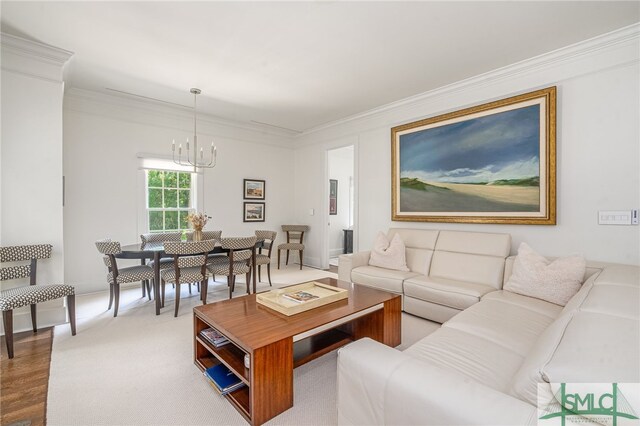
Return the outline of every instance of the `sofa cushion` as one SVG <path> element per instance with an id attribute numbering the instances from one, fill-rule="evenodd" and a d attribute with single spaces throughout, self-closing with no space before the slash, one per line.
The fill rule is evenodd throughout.
<path id="1" fill-rule="evenodd" d="M 564 332 L 573 315 L 573 313 L 559 316 L 540 336 L 532 348 L 526 356 L 518 371 L 514 374 L 510 384 L 508 392 L 514 396 L 533 405 L 537 405 L 538 391 L 538 384 L 547 381 L 543 372 L 545 366 L 551 358 L 562 338 Z"/>
<path id="2" fill-rule="evenodd" d="M 505 258 L 509 255 L 511 239 L 510 234 L 485 233 L 453 231 L 441 231 L 436 242 L 436 247 L 431 264 L 429 276 L 473 283 L 490 285 L 499 290 L 502 286 Z"/>
<path id="3" fill-rule="evenodd" d="M 512 274 L 509 280 L 505 285 L 505 289 L 520 294 L 537 298 L 563 306 L 578 292 L 583 281 L 587 264 L 582 256 L 573 256 L 561 258 L 551 261 L 540 255 L 525 243 L 521 243 L 513 268 Z"/>
<path id="4" fill-rule="evenodd" d="M 523 309 L 531 310 L 550 318 L 557 318 L 561 312 L 558 306 L 554 304 L 538 299 L 521 295 L 504 290 L 500 290 L 489 293 L 482 298 L 482 300 L 494 300 L 520 307 Z"/>
<path id="5" fill-rule="evenodd" d="M 407 229 L 401 228 L 391 228 L 388 233 L 388 238 L 391 239 L 396 235 L 400 235 L 406 247 L 406 262 L 409 269 L 414 272 L 424 275 L 428 275 L 430 267 L 433 251 L 440 231 L 430 230 Z"/>
<path id="6" fill-rule="evenodd" d="M 612 284 L 636 287 L 640 287 L 640 267 L 629 265 L 607 265 L 602 271 L 602 273 L 597 277 L 596 282 L 598 284 Z"/>
<path id="7" fill-rule="evenodd" d="M 436 250 L 472 254 L 505 258 L 509 255 L 511 247 L 511 238 L 510 234 L 502 233 L 490 233 L 459 231 L 440 231 L 436 245 Z"/>
<path id="8" fill-rule="evenodd" d="M 514 294 L 497 297 L 488 297 L 494 293 L 490 293 L 481 300 L 483 301 L 468 308 L 445 323 L 442 327 L 449 327 L 458 329 L 488 340 L 500 346 L 508 348 L 524 358 L 538 337 L 551 323 L 559 314 L 562 308 L 550 303 Z M 542 308 L 539 304 L 547 303 L 548 307 Z"/>
<path id="9" fill-rule="evenodd" d="M 374 242 L 369 261 L 369 265 L 401 271 L 410 271 L 406 264 L 406 259 L 405 246 L 400 236 L 401 235 L 395 235 L 390 241 L 383 232 L 379 232 Z"/>
<path id="10" fill-rule="evenodd" d="M 410 271 L 407 272 L 388 269 L 372 266 L 361 266 L 352 270 L 351 277 L 352 282 L 378 288 L 396 293 L 403 293 L 403 280 L 420 275 Z"/>
<path id="11" fill-rule="evenodd" d="M 607 284 L 600 284 L 596 283 L 580 307 L 580 311 L 590 312 L 618 316 L 636 320 L 640 320 L 640 287 L 634 287 L 621 285 Z"/>
<path id="12" fill-rule="evenodd" d="M 458 309 L 463 310 L 478 302 L 483 295 L 495 290 L 493 287 L 485 285 L 458 281 L 432 277 L 420 276 L 408 279 L 404 283 L 404 291 L 405 295 L 411 297 Z"/>
<path id="13" fill-rule="evenodd" d="M 494 389 L 501 391 L 506 391 L 513 375 L 517 370 L 522 362 L 522 356 L 514 352 L 510 348 L 502 346 L 483 338 L 454 328 L 442 327 L 405 350 L 405 354 L 449 370 L 453 370 Z"/>
<path id="14" fill-rule="evenodd" d="M 542 372 L 549 383 L 640 383 L 640 322 L 634 319 L 591 312 L 578 311 L 573 316 L 566 328 L 561 341 Z"/>
<path id="15" fill-rule="evenodd" d="M 480 255 L 439 251 L 435 251 L 433 257 L 431 265 L 430 276 L 458 281 L 489 285 L 496 289 L 501 289 L 504 269 L 504 258 Z"/>

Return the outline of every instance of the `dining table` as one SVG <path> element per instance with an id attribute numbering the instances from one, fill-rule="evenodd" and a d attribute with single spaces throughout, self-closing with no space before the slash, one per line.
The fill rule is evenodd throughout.
<path id="1" fill-rule="evenodd" d="M 164 253 L 164 242 L 154 242 L 144 244 L 141 243 L 131 244 L 121 246 L 121 252 L 115 255 L 116 258 L 129 259 L 140 259 L 142 264 L 145 264 L 147 259 L 153 259 L 154 279 L 153 283 L 155 306 L 155 311 L 156 315 L 160 315 L 161 303 L 159 295 L 160 283 L 160 258 L 172 258 L 173 255 Z M 264 241 L 258 240 L 252 251 L 252 281 L 253 291 L 255 294 L 257 285 L 256 276 L 256 249 L 262 247 Z M 227 253 L 230 250 L 224 249 L 217 242 L 213 250 L 207 254 Z"/>

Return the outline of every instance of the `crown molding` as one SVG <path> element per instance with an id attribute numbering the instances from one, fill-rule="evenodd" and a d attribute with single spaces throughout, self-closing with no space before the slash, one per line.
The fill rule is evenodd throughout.
<path id="1" fill-rule="evenodd" d="M 403 107 L 413 107 L 425 102 L 429 102 L 436 98 L 477 87 L 484 86 L 516 77 L 520 75 L 534 73 L 548 68 L 573 62 L 585 56 L 597 54 L 605 50 L 610 50 L 630 42 L 637 42 L 640 38 L 640 22 L 626 27 L 598 36 L 500 68 L 425 92 L 396 101 L 356 114 L 311 128 L 296 136 L 296 139 L 303 139 L 307 136 L 329 129 L 358 121 L 375 117 Z"/>
<path id="2" fill-rule="evenodd" d="M 139 99 L 119 94 L 110 94 L 79 88 L 69 88 L 65 90 L 64 105 L 65 110 L 104 116 L 121 120 L 185 131 L 192 131 L 193 113 L 193 108 L 176 105 L 171 105 L 150 99 Z M 290 148 L 293 147 L 293 136 L 295 132 L 263 125 L 226 119 L 198 111 L 198 127 L 204 132 L 226 138 Z"/>
<path id="3" fill-rule="evenodd" d="M 58 83 L 63 82 L 63 76 L 62 74 L 64 66 L 73 55 L 73 52 L 38 42 L 29 40 L 2 32 L 0 35 L 0 43 L 2 63 L 2 69 L 8 71 Z"/>

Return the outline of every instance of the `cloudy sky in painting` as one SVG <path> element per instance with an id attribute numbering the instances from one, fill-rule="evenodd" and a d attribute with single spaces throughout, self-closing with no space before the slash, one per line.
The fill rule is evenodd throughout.
<path id="1" fill-rule="evenodd" d="M 400 177 L 412 177 L 427 181 L 454 182 L 458 183 L 473 182 L 488 182 L 501 179 L 514 179 L 539 176 L 539 143 L 540 133 L 539 126 L 540 108 L 539 104 L 452 124 L 442 126 L 400 136 Z"/>

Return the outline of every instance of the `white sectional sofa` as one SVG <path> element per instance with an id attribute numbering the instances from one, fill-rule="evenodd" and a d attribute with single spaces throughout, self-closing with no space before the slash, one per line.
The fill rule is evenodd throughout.
<path id="1" fill-rule="evenodd" d="M 338 359 L 338 422 L 342 425 L 371 425 L 378 424 L 429 425 L 500 424 L 508 425 L 537 424 L 537 387 L 539 382 L 549 396 L 551 383 L 640 383 L 640 269 L 636 266 L 589 263 L 582 287 L 564 307 L 538 299 L 495 288 L 480 295 L 480 301 L 469 306 L 458 305 L 462 311 L 449 319 L 436 331 L 402 352 L 369 339 L 359 340 L 339 350 Z M 508 281 L 514 258 L 506 260 L 501 283 Z M 406 284 L 413 276 L 404 280 L 405 308 L 408 300 Z M 474 255 L 478 250 L 474 244 L 469 244 L 466 249 Z M 471 276 L 461 271 L 453 280 Z M 637 402 L 630 401 L 636 412 L 640 412 Z M 459 269 L 467 268 L 468 262 L 458 264 Z M 438 244 L 433 245 L 435 261 Z M 434 317 L 427 312 L 421 311 L 427 318 Z M 489 251 L 495 257 L 496 251 Z"/>
<path id="2" fill-rule="evenodd" d="M 502 288 L 505 260 L 509 255 L 511 247 L 511 239 L 510 234 L 407 229 L 403 228 L 391 228 L 387 234 L 390 240 L 398 233 L 405 244 L 408 272 L 386 269 L 369 265 L 370 251 L 339 256 L 339 279 L 383 289 L 395 293 L 403 295 L 403 311 L 438 322 L 444 322 L 468 307 L 478 302 L 483 295 Z"/>

